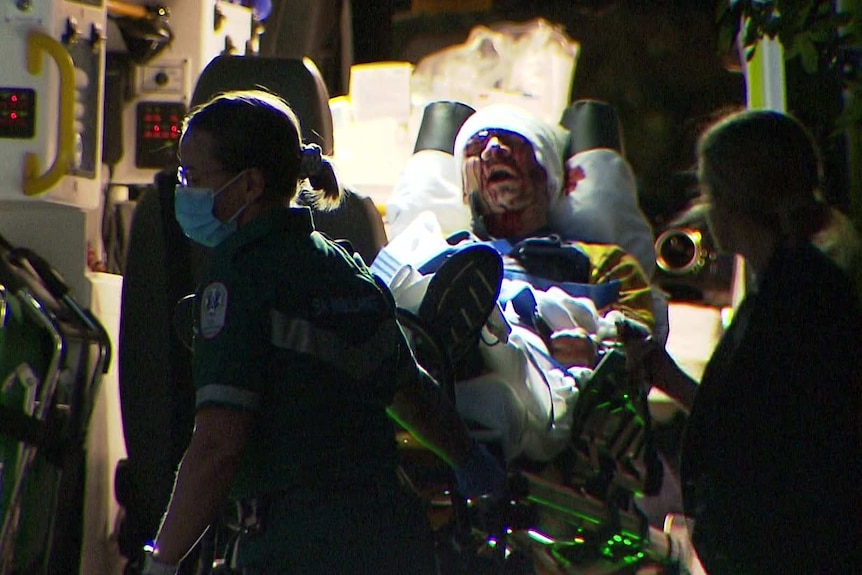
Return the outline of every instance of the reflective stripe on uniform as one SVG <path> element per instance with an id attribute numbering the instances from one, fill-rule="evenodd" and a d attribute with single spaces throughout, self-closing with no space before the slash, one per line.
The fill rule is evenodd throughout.
<path id="1" fill-rule="evenodd" d="M 197 390 L 196 395 L 196 405 L 201 405 L 205 403 L 221 403 L 248 409 L 255 410 L 259 407 L 260 401 L 259 395 L 255 392 L 231 386 L 211 384 L 204 386 Z"/>
<path id="2" fill-rule="evenodd" d="M 292 318 L 277 310 L 271 310 L 272 337 L 271 342 L 276 347 L 312 356 L 321 361 L 332 364 L 356 378 L 365 378 L 378 369 L 382 362 L 389 358 L 400 333 L 396 321 L 385 321 L 378 327 L 377 331 L 360 344 L 353 344 L 346 341 L 333 331 L 316 326 L 308 320 L 297 318 Z"/>

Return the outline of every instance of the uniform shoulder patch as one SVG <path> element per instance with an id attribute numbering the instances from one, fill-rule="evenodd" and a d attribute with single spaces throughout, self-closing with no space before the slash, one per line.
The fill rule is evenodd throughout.
<path id="1" fill-rule="evenodd" d="M 202 292 L 201 296 L 200 315 L 200 333 L 203 338 L 210 339 L 219 334 L 225 323 L 225 319 L 228 300 L 228 292 L 226 286 L 220 282 L 213 282 L 206 286 Z"/>

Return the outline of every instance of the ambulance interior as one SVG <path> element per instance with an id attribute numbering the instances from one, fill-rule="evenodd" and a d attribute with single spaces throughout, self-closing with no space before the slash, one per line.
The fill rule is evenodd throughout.
<path id="1" fill-rule="evenodd" d="M 332 156 L 350 194 L 339 213 L 315 215 L 316 222 L 333 236 L 349 238 L 368 263 L 396 236 L 388 208 L 391 194 L 412 154 L 427 103 L 456 99 L 477 107 L 498 101 L 523 105 L 555 124 L 574 97 L 614 98 L 613 91 L 597 89 L 613 71 L 579 34 L 605 19 L 615 3 L 589 2 L 562 10 L 508 2 L 386 2 L 388 51 L 373 50 L 351 17 L 371 21 L 360 2 L 231 2 L 224 0 L 166 0 L 157 4 L 136 0 L 7 0 L 0 26 L 0 253 L 0 357 L 4 371 L 0 408 L 5 424 L 0 445 L 0 572 L 118 574 L 127 569 L 128 555 L 121 547 L 144 536 L 135 530 L 157 523 L 162 510 L 153 504 L 169 495 L 170 478 L 191 427 L 191 414 L 176 406 L 190 404 L 189 358 L 175 304 L 190 292 L 207 254 L 166 225 L 183 114 L 218 91 L 260 84 L 284 95 L 297 110 L 307 139 Z M 697 378 L 742 292 L 742 263 L 716 253 L 701 220 L 672 220 L 693 197 L 686 150 L 662 183 L 679 187 L 673 201 L 651 196 L 657 261 L 654 282 L 670 294 L 668 350 Z M 701 116 L 721 106 L 743 106 L 751 78 L 716 64 L 715 93 Z M 646 526 L 636 514 L 614 524 L 635 550 L 621 558 L 661 554 L 661 525 Z M 655 389 L 647 399 L 650 416 L 671 438 L 678 430 L 679 408 Z M 596 501 L 575 501 L 548 485 L 543 495 L 605 524 L 613 514 Z M 655 158 L 627 137 L 627 155 L 645 163 Z M 757 89 L 780 100 L 781 89 L 761 79 Z M 290 40 L 302 27 L 327 33 Z M 557 20 L 582 18 L 572 32 Z M 479 57 L 490 45 L 497 61 Z M 142 457 L 152 468 L 135 468 Z M 652 46 L 667 51 L 681 46 Z"/>

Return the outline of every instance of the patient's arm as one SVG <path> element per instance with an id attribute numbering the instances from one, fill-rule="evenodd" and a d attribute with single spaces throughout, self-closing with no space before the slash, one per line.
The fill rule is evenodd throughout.
<path id="1" fill-rule="evenodd" d="M 581 248 L 585 250 L 590 259 L 592 266 L 590 282 L 594 284 L 606 283 L 616 280 L 620 282 L 619 300 L 609 307 L 616 309 L 632 319 L 636 320 L 653 330 L 655 326 L 655 319 L 651 287 L 648 279 L 636 259 L 617 246 L 598 244 L 580 244 Z"/>

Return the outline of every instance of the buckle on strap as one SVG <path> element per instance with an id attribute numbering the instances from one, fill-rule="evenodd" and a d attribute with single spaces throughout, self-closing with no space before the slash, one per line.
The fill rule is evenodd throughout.
<path id="1" fill-rule="evenodd" d="M 260 533 L 264 530 L 266 522 L 265 520 L 269 509 L 269 498 L 257 497 L 255 498 L 236 500 L 235 504 L 237 523 L 234 527 L 243 534 L 255 534 Z"/>

